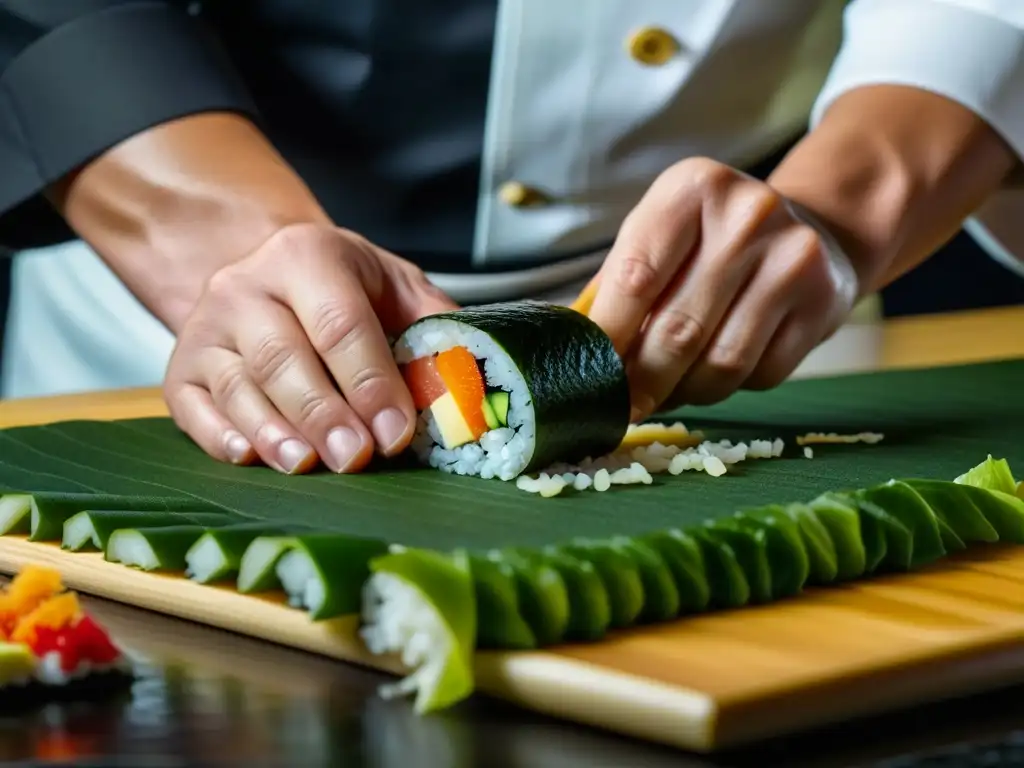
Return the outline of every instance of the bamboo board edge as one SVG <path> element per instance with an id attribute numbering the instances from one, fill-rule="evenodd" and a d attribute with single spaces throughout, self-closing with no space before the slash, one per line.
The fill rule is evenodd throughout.
<path id="1" fill-rule="evenodd" d="M 370 655 L 357 636 L 359 616 L 351 615 L 314 623 L 304 612 L 289 606 L 281 594 L 244 595 L 227 586 L 201 584 L 177 575 L 148 572 L 105 561 L 101 552 L 68 552 L 53 543 L 28 541 L 24 536 L 0 536 L 0 573 L 12 575 L 28 563 L 56 567 L 69 587 L 87 594 L 269 642 L 398 675 L 408 671 L 395 657 Z M 716 703 L 707 694 L 609 670 L 596 665 L 544 652 L 486 652 L 477 652 L 475 662 L 476 687 L 481 692 L 545 714 L 684 749 L 706 751 L 715 748 Z"/>
<path id="2" fill-rule="evenodd" d="M 740 701 L 720 701 L 709 693 L 617 671 L 551 651 L 525 652 L 477 652 L 475 666 L 479 691 L 540 713 L 685 750 L 710 752 L 858 716 L 988 690 L 1024 680 L 1024 650 L 1019 637 L 1000 637 L 994 631 L 987 641 L 967 650 L 950 648 L 946 653 L 919 657 L 910 665 L 896 669 L 868 669 L 853 679 L 839 675 L 792 695 L 753 695 Z M 30 562 L 58 568 L 69 587 L 88 594 L 287 647 L 394 674 L 407 672 L 396 658 L 369 654 L 358 638 L 358 616 L 353 615 L 320 622 L 310 621 L 305 613 L 288 605 L 282 594 L 244 595 L 229 587 L 200 584 L 178 575 L 146 572 L 105 561 L 101 553 L 72 553 L 54 544 L 28 541 L 24 536 L 0 536 L 0 572 L 12 575 Z M 929 579 L 929 573 L 907 577 Z"/>

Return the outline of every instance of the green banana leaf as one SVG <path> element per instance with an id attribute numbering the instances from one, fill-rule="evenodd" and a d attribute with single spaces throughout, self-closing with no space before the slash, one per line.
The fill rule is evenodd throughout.
<path id="1" fill-rule="evenodd" d="M 543 546 L 580 536 L 603 537 L 690 525 L 762 504 L 803 502 L 824 491 L 866 487 L 896 477 L 954 478 L 992 453 L 1024 466 L 1024 359 L 984 364 L 796 381 L 766 393 L 741 393 L 715 407 L 683 409 L 663 416 L 666 421 L 681 420 L 713 439 L 784 438 L 787 447 L 782 459 L 742 461 L 721 478 L 695 472 L 655 476 L 654 485 L 614 488 L 607 492 L 568 492 L 549 500 L 518 490 L 513 483 L 452 476 L 402 460 L 375 466 L 359 476 L 338 476 L 324 471 L 305 476 L 285 476 L 264 467 L 235 467 L 210 460 L 167 419 L 61 423 L 0 431 L 0 487 L 8 492 L 146 496 L 220 507 L 244 518 L 289 523 L 435 549 Z M 809 432 L 857 433 L 867 431 L 885 433 L 881 444 L 816 445 L 814 459 L 805 458 L 794 437 Z"/>

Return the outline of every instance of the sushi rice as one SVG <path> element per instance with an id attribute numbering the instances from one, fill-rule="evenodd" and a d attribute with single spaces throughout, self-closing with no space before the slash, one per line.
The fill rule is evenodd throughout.
<path id="1" fill-rule="evenodd" d="M 484 360 L 483 373 L 486 384 L 509 393 L 508 426 L 491 430 L 483 435 L 478 442 L 464 444 L 450 450 L 443 447 L 440 433 L 428 409 L 421 414 L 411 447 L 420 460 L 432 467 L 452 474 L 476 476 L 486 479 L 497 478 L 506 481 L 516 478 L 529 464 L 533 455 L 536 431 L 534 407 L 525 381 L 512 359 L 487 333 L 450 319 L 438 318 L 424 320 L 400 338 L 395 347 L 395 360 L 400 365 L 410 363 L 415 359 L 446 351 L 459 346 L 467 348 L 476 358 Z"/>
<path id="2" fill-rule="evenodd" d="M 785 445 L 781 438 L 770 440 L 753 440 L 748 443 L 733 443 L 729 440 L 700 442 L 696 447 L 684 447 L 657 442 L 621 449 L 607 456 L 596 459 L 585 459 L 577 465 L 556 465 L 534 477 L 522 475 L 515 480 L 518 489 L 550 498 L 560 494 L 564 489 L 606 491 L 613 485 L 652 484 L 654 474 L 666 473 L 677 476 L 687 471 L 702 471 L 714 477 L 719 477 L 727 473 L 728 466 L 750 459 L 776 458 L 782 455 Z M 685 430 L 682 424 L 676 424 L 677 429 Z"/>

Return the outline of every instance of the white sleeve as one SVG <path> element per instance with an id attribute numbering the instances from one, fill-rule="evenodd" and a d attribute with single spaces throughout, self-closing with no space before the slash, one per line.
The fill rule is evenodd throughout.
<path id="1" fill-rule="evenodd" d="M 844 13 L 844 42 L 812 110 L 811 126 L 816 126 L 829 106 L 843 94 L 858 87 L 875 84 L 897 84 L 923 89 L 956 101 L 985 119 L 1020 157 L 1024 159 L 1024 0 L 852 0 Z M 965 227 L 992 257 L 1024 276 L 1024 222 L 1017 223 L 1024 208 L 1024 190 L 1009 187 L 996 193 Z"/>

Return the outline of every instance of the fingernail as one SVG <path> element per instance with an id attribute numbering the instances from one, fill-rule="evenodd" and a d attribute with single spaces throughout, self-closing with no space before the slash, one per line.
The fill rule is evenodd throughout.
<path id="1" fill-rule="evenodd" d="M 630 424 L 637 424 L 641 417 L 641 411 L 635 406 L 631 408 L 630 419 Z"/>
<path id="2" fill-rule="evenodd" d="M 312 452 L 311 448 L 300 440 L 292 438 L 284 441 L 278 448 L 278 457 L 282 468 L 285 472 L 292 473 L 308 460 Z"/>
<path id="3" fill-rule="evenodd" d="M 248 457 L 252 449 L 251 444 L 242 434 L 232 431 L 226 434 L 224 440 L 225 450 L 230 461 L 235 464 L 242 464 Z"/>
<path id="4" fill-rule="evenodd" d="M 342 472 L 346 470 L 359 453 L 362 447 L 362 440 L 357 432 L 347 427 L 339 427 L 332 430 L 327 436 L 326 445 L 334 461 L 338 472 Z"/>
<path id="5" fill-rule="evenodd" d="M 393 408 L 387 408 L 376 415 L 372 422 L 372 429 L 375 438 L 383 453 L 389 454 L 396 444 L 404 437 L 408 424 L 407 418 L 400 410 Z"/>

